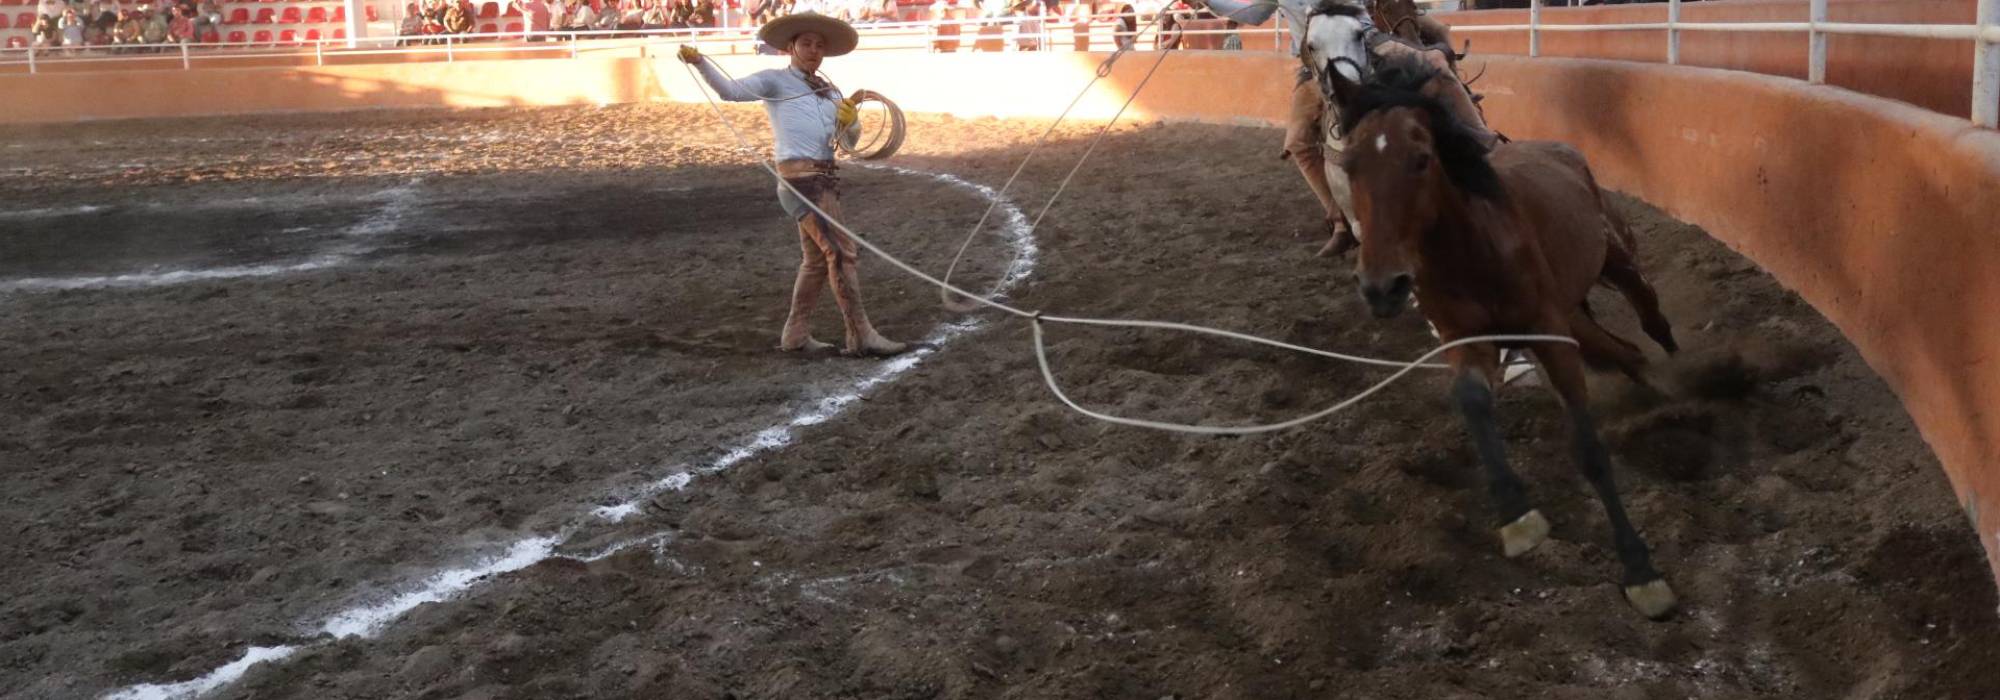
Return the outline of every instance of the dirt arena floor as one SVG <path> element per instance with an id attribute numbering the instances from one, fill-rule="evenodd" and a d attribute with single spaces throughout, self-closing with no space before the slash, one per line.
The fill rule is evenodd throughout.
<path id="1" fill-rule="evenodd" d="M 1420 375 L 1333 419 L 1262 437 L 1205 439 L 1114 427 L 1067 412 L 1038 382 L 1025 325 L 1000 316 L 948 314 L 930 289 L 871 260 L 864 281 L 869 310 L 891 337 L 947 341 L 901 362 L 773 352 L 798 251 L 769 183 L 703 108 L 649 105 L 145 121 L 0 131 L 0 608 L 0 697 L 77 698 L 200 679 L 260 646 L 292 650 L 211 694 L 223 698 L 1974 698 L 2000 688 L 2000 626 L 1989 572 L 1938 467 L 1892 395 L 1812 309 L 1701 231 L 1621 198 L 1686 351 L 1655 367 L 1664 399 L 1599 376 L 1593 396 L 1629 507 L 1685 606 L 1673 621 L 1645 622 L 1620 597 L 1603 513 L 1571 464 L 1554 400 L 1541 388 L 1510 387 L 1499 407 L 1511 456 L 1554 525 L 1552 540 L 1518 561 L 1501 557 L 1480 473 L 1437 373 Z M 1047 312 L 1190 321 L 1350 352 L 1409 359 L 1434 344 L 1418 317 L 1368 319 L 1344 262 L 1314 259 L 1313 206 L 1271 130 L 1137 123 L 1118 127 L 1035 235 L 1034 270 L 1010 298 Z M 1267 422 L 1319 409 L 1381 378 L 1385 371 L 1167 333 L 1053 329 L 1056 372 L 1079 401 L 1114 412 L 1176 421 Z M 844 170 L 851 223 L 925 269 L 939 270 L 988 200 L 934 172 L 997 188 L 1046 124 L 916 117 L 898 168 Z M 1011 196 L 1031 216 L 1090 135 L 1063 129 Z M 970 282 L 993 284 L 1019 249 L 998 231 L 974 245 Z M 399 596 L 429 586 L 466 590 L 400 615 Z M 839 339 L 830 298 L 819 313 L 820 337 Z M 632 515 L 613 522 L 594 512 L 637 499 Z M 729 113 L 762 134 L 760 111 Z M 1640 338 L 1622 311 L 1613 327 Z"/>

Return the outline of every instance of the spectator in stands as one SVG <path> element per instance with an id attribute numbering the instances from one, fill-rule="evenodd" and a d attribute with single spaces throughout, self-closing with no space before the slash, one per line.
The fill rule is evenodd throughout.
<path id="1" fill-rule="evenodd" d="M 1120 50 L 1131 50 L 1138 45 L 1138 11 L 1129 4 L 1120 3 L 1114 12 L 1118 12 L 1118 37 L 1116 41 Z"/>
<path id="2" fill-rule="evenodd" d="M 548 32 L 551 27 L 552 12 L 546 0 L 512 0 L 526 21 L 526 35 L 529 41 L 541 41 L 544 37 L 536 36 L 537 32 Z"/>
<path id="3" fill-rule="evenodd" d="M 121 47 L 117 51 L 122 53 L 132 51 L 143 42 L 143 21 L 137 12 L 121 8 L 118 12 L 118 18 L 112 41 Z"/>
<path id="4" fill-rule="evenodd" d="M 179 5 L 172 6 L 173 17 L 168 24 L 168 30 L 169 40 L 176 43 L 193 43 L 196 39 L 194 32 L 194 21 L 186 7 Z"/>
<path id="5" fill-rule="evenodd" d="M 398 45 L 407 45 L 416 40 L 409 37 L 420 37 L 422 33 L 423 18 L 417 3 L 406 3 L 402 20 L 399 25 L 398 32 L 399 37 L 404 37 Z"/>
<path id="6" fill-rule="evenodd" d="M 598 19 L 597 14 L 588 0 L 571 0 L 565 29 L 573 31 L 591 31 Z"/>
<path id="7" fill-rule="evenodd" d="M 569 0 L 547 0 L 550 14 L 549 24 L 550 30 L 558 30 L 567 27 L 570 10 Z"/>
<path id="8" fill-rule="evenodd" d="M 667 11 L 663 4 L 663 0 L 645 0 L 647 5 L 643 15 L 643 29 L 652 30 L 666 29 L 668 25 L 668 16 Z"/>
<path id="9" fill-rule="evenodd" d="M 1222 50 L 1229 51 L 1239 51 L 1243 50 L 1242 39 L 1240 35 L 1237 31 L 1242 24 L 1232 19 L 1225 21 L 1225 29 L 1231 33 L 1226 35 L 1222 45 Z"/>
<path id="10" fill-rule="evenodd" d="M 116 31 L 122 10 L 115 2 L 104 2 L 97 6 L 96 15 L 91 25 L 98 29 L 102 39 L 97 45 L 108 45 L 116 43 Z"/>
<path id="11" fill-rule="evenodd" d="M 64 46 L 67 53 L 75 53 L 85 48 L 83 29 L 87 22 L 81 17 L 75 9 L 65 9 L 59 22 L 51 21 L 51 16 L 43 15 L 38 17 L 36 25 L 37 43 L 47 47 Z"/>
<path id="12" fill-rule="evenodd" d="M 1044 24 L 1038 12 L 1041 3 L 1037 0 L 1014 0 L 1007 6 L 1006 13 L 1021 18 L 1017 26 L 1016 39 L 1017 49 L 1021 51 L 1039 50 L 1041 36 L 1044 30 Z"/>
<path id="13" fill-rule="evenodd" d="M 426 21 L 426 33 L 430 38 L 432 43 L 443 43 L 443 35 L 447 33 L 447 16 L 454 4 L 443 0 L 427 0 L 425 15 Z"/>
<path id="14" fill-rule="evenodd" d="M 646 10 L 644 3 L 639 0 L 621 0 L 619 8 L 617 29 L 627 31 L 638 30 L 644 27 L 644 17 Z"/>
<path id="15" fill-rule="evenodd" d="M 690 28 L 712 28 L 716 26 L 716 6 L 712 0 L 694 0 L 691 6 L 687 24 Z"/>
<path id="16" fill-rule="evenodd" d="M 166 44 L 170 33 L 169 23 L 165 15 L 164 11 L 156 9 L 143 10 L 142 40 L 144 44 L 157 47 Z"/>
<path id="17" fill-rule="evenodd" d="M 61 31 L 58 20 L 47 15 L 36 14 L 31 27 L 31 35 L 34 48 L 43 49 L 61 46 L 62 42 Z"/>
<path id="18" fill-rule="evenodd" d="M 466 2 L 459 2 L 451 5 L 446 11 L 443 24 L 444 32 L 452 34 L 463 34 L 470 33 L 473 28 L 473 14 Z"/>
<path id="19" fill-rule="evenodd" d="M 215 34 L 219 39 L 223 34 L 223 12 L 216 0 L 201 0 L 193 19 L 193 25 L 196 42 L 204 41 L 209 34 Z"/>
<path id="20" fill-rule="evenodd" d="M 596 31 L 614 31 L 618 29 L 623 17 L 622 13 L 619 7 L 606 0 L 603 9 L 598 13 L 597 20 L 590 28 Z"/>

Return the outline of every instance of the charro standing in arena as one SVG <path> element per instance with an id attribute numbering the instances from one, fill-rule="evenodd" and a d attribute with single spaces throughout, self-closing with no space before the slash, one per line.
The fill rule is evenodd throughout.
<path id="1" fill-rule="evenodd" d="M 699 68 L 702 76 L 722 99 L 739 102 L 762 101 L 775 135 L 774 147 L 779 175 L 833 219 L 841 216 L 834 152 L 835 137 L 850 148 L 858 138 L 856 99 L 846 98 L 817 72 L 824 57 L 846 55 L 858 45 L 858 33 L 844 21 L 807 11 L 773 20 L 759 31 L 759 41 L 789 53 L 792 62 L 786 68 L 760 71 L 737 81 L 725 75 L 691 45 L 681 47 L 680 59 Z M 781 351 L 817 350 L 830 347 L 810 336 L 810 315 L 823 289 L 830 286 L 845 323 L 845 350 L 851 354 L 893 355 L 907 350 L 909 345 L 884 338 L 867 319 L 861 300 L 856 244 L 781 184 L 778 188 L 779 202 L 797 223 L 803 255 L 791 299 L 790 312 L 781 333 Z"/>

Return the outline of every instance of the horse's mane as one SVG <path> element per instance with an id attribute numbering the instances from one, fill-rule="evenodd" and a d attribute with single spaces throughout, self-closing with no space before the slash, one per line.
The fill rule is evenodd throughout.
<path id="1" fill-rule="evenodd" d="M 1416 57 L 1393 56 L 1384 58 L 1343 107 L 1340 134 L 1344 139 L 1368 114 L 1397 107 L 1413 107 L 1427 116 L 1440 163 L 1453 184 L 1471 194 L 1494 200 L 1504 199 L 1505 193 L 1498 175 L 1489 162 L 1485 145 L 1437 100 L 1422 93 L 1423 86 L 1442 75 Z"/>

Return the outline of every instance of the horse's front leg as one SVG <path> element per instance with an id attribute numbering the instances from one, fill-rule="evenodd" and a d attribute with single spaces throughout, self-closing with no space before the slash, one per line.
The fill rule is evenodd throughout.
<path id="1" fill-rule="evenodd" d="M 1504 448 L 1494 414 L 1494 388 L 1499 369 L 1499 350 L 1487 344 L 1472 344 L 1454 348 L 1446 353 L 1456 376 L 1452 389 L 1452 398 L 1465 423 L 1488 477 L 1489 493 L 1498 511 L 1500 525 L 1498 531 L 1506 557 L 1516 557 L 1531 550 L 1545 540 L 1550 528 L 1544 516 L 1529 506 L 1525 485 L 1507 465 Z"/>
<path id="2" fill-rule="evenodd" d="M 1588 397 L 1581 354 L 1577 348 L 1567 344 L 1551 343 L 1537 346 L 1534 352 L 1548 381 L 1561 398 L 1569 419 L 1574 455 L 1580 469 L 1602 502 L 1613 530 L 1615 547 L 1624 569 L 1623 590 L 1628 602 L 1649 618 L 1663 619 L 1677 607 L 1677 596 L 1651 562 L 1647 545 L 1630 521 L 1615 487 L 1609 455 L 1599 437 L 1587 405 Z"/>

